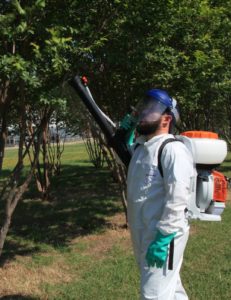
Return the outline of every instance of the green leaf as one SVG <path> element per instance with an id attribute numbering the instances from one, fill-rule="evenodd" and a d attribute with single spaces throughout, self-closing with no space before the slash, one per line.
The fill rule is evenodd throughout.
<path id="1" fill-rule="evenodd" d="M 20 62 L 16 62 L 13 64 L 16 69 L 19 70 L 23 70 L 23 67 Z"/>
<path id="2" fill-rule="evenodd" d="M 12 4 L 16 9 L 20 15 L 26 15 L 26 11 L 22 8 L 18 0 L 13 0 L 12 3 Z"/>
<path id="3" fill-rule="evenodd" d="M 17 28 L 19 33 L 24 33 L 26 31 L 27 27 L 27 22 L 21 22 L 19 26 Z"/>
<path id="4" fill-rule="evenodd" d="M 36 44 L 31 42 L 30 45 L 31 45 L 37 50 L 39 50 L 40 46 Z"/>
<path id="5" fill-rule="evenodd" d="M 37 0 L 35 4 L 36 6 L 41 8 L 45 8 L 46 4 L 46 1 L 44 0 Z"/>

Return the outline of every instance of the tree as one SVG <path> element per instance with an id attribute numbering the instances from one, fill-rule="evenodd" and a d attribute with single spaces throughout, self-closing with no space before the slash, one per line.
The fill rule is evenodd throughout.
<path id="1" fill-rule="evenodd" d="M 2 166 L 8 125 L 19 124 L 20 141 L 18 155 L 18 161 L 12 174 L 7 181 L 2 191 L 2 199 L 6 200 L 5 218 L 2 223 L 0 238 L 0 253 L 1 253 L 10 224 L 13 213 L 24 192 L 28 187 L 34 174 L 40 190 L 45 194 L 49 185 L 48 173 L 49 169 L 48 126 L 52 116 L 57 115 L 58 111 L 65 108 L 66 100 L 60 91 L 69 74 L 84 65 L 89 59 L 93 60 L 92 50 L 102 46 L 104 42 L 104 28 L 112 18 L 110 13 L 114 8 L 110 1 L 94 1 L 90 4 L 83 1 L 70 1 L 38 0 L 32 3 L 26 0 L 13 0 L 11 1 L 3 1 L 0 5 L 0 27 L 1 31 L 0 40 L 0 118 L 1 125 L 0 140 L 0 170 Z M 31 168 L 26 176 L 22 176 L 25 156 L 29 156 L 31 163 Z M 98 14 L 99 7 L 102 13 L 97 22 L 92 22 Z M 41 164 L 39 155 L 42 151 L 43 158 Z"/>
<path id="2" fill-rule="evenodd" d="M 110 114 L 116 118 L 120 118 L 129 107 L 129 103 L 134 105 L 142 97 L 145 90 L 152 87 L 157 87 L 167 89 L 171 95 L 175 96 L 179 102 L 182 110 L 182 129 L 193 129 L 216 130 L 220 127 L 220 108 L 229 102 L 228 93 L 229 95 L 230 57 L 229 53 L 230 41 L 227 37 L 230 33 L 230 5 L 228 1 L 222 3 L 218 1 L 157 1 L 153 2 L 147 1 L 125 1 L 120 9 L 120 15 L 111 26 L 112 33 L 105 43 L 104 47 L 93 50 L 94 61 L 89 61 L 89 72 L 94 83 L 94 95 Z M 230 117 L 225 116 L 225 120 Z"/>

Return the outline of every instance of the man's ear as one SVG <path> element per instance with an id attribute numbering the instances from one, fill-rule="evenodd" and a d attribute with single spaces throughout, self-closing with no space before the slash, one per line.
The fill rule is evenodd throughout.
<path id="1" fill-rule="evenodd" d="M 167 115 L 163 115 L 163 122 L 166 123 L 170 123 L 172 120 L 172 116 L 170 115 L 165 114 Z"/>
<path id="2" fill-rule="evenodd" d="M 164 121 L 167 122 L 171 122 L 172 120 L 172 116 L 170 115 L 166 115 L 168 114 L 164 115 Z"/>
<path id="3" fill-rule="evenodd" d="M 162 120 L 162 125 L 164 128 L 169 127 L 171 120 L 172 122 L 172 117 L 173 116 L 167 114 L 163 115 Z"/>

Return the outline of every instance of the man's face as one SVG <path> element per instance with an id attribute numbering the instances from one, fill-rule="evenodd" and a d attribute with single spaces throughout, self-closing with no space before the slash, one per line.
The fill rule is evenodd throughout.
<path id="1" fill-rule="evenodd" d="M 145 99 L 140 108 L 140 113 L 138 119 L 137 132 L 142 135 L 146 135 L 155 134 L 155 133 L 159 128 L 161 121 L 162 114 L 166 108 L 163 104 L 159 102 L 152 99 Z"/>
<path id="2" fill-rule="evenodd" d="M 141 135 L 146 135 L 155 134 L 156 132 L 160 127 L 161 121 L 161 117 L 159 117 L 159 119 L 155 121 L 153 121 L 141 120 L 138 124 L 136 128 L 137 132 Z"/>
<path id="3" fill-rule="evenodd" d="M 141 113 L 139 118 L 140 122 L 155 122 L 159 120 L 161 116 L 161 112 L 157 110 L 158 111 L 153 111 L 148 109 L 144 109 Z"/>

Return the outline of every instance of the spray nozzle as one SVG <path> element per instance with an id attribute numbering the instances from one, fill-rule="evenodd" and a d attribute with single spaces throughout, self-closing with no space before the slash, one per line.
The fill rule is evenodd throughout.
<path id="1" fill-rule="evenodd" d="M 86 76 L 82 76 L 81 79 L 82 83 L 86 86 L 88 85 L 88 80 Z"/>

